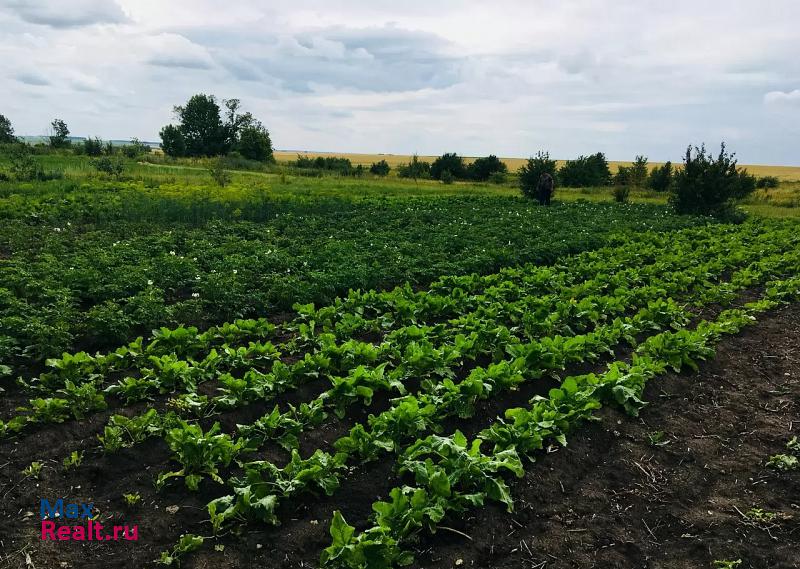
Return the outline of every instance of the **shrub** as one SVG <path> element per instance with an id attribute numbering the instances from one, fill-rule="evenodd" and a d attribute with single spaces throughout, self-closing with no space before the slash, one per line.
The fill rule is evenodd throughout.
<path id="1" fill-rule="evenodd" d="M 124 169 L 124 164 L 121 158 L 108 156 L 107 155 L 99 158 L 93 161 L 93 165 L 97 171 L 103 173 L 117 177 L 121 175 Z"/>
<path id="2" fill-rule="evenodd" d="M 534 157 L 530 157 L 527 162 L 519 170 L 519 181 L 521 190 L 524 196 L 535 199 L 537 196 L 537 188 L 539 180 L 542 174 L 548 173 L 556 180 L 556 171 L 557 165 L 555 160 L 551 160 L 548 152 L 539 151 Z"/>
<path id="3" fill-rule="evenodd" d="M 489 181 L 494 184 L 501 185 L 505 183 L 507 179 L 507 172 L 494 172 L 489 176 Z"/>
<path id="4" fill-rule="evenodd" d="M 449 170 L 445 170 L 445 171 L 441 173 L 441 174 L 440 178 L 443 184 L 449 185 L 453 183 L 454 181 L 454 177 Z"/>
<path id="5" fill-rule="evenodd" d="M 370 172 L 371 174 L 383 177 L 388 175 L 391 169 L 388 163 L 384 158 L 378 162 L 373 163 L 370 167 Z"/>
<path id="6" fill-rule="evenodd" d="M 578 187 L 601 186 L 608 185 L 611 180 L 611 175 L 607 159 L 602 151 L 590 156 L 581 156 L 577 159 L 567 161 L 558 172 L 558 177 L 561 184 L 567 187 Z"/>
<path id="7" fill-rule="evenodd" d="M 628 186 L 631 184 L 632 175 L 631 173 L 632 167 L 620 165 L 617 171 L 614 175 L 612 180 L 615 187 Z"/>
<path id="8" fill-rule="evenodd" d="M 630 185 L 615 185 L 613 189 L 613 194 L 614 200 L 618 203 L 626 203 L 629 201 L 630 191 Z"/>
<path id="9" fill-rule="evenodd" d="M 84 141 L 83 145 L 83 149 L 86 155 L 90 156 L 95 157 L 102 155 L 103 151 L 103 143 L 99 138 L 95 137 L 96 138 L 88 138 Z"/>
<path id="10" fill-rule="evenodd" d="M 467 178 L 478 181 L 487 181 L 494 173 L 501 173 L 503 174 L 507 172 L 507 166 L 495 155 L 488 156 L 475 159 L 467 168 Z"/>
<path id="11" fill-rule="evenodd" d="M 410 178 L 416 180 L 421 178 L 424 179 L 431 177 L 431 164 L 427 162 L 419 160 L 418 156 L 414 154 L 411 160 L 408 164 L 402 164 L 397 166 L 398 177 L 403 178 Z"/>
<path id="12" fill-rule="evenodd" d="M 141 142 L 136 138 L 132 138 L 130 143 L 122 147 L 122 152 L 127 158 L 134 159 L 140 156 L 151 152 L 151 147 L 148 145 Z"/>
<path id="13" fill-rule="evenodd" d="M 430 176 L 432 179 L 441 180 L 441 176 L 445 171 L 449 171 L 452 176 L 457 179 L 462 179 L 466 178 L 466 168 L 464 164 L 463 158 L 455 153 L 445 153 L 434 161 L 430 167 Z"/>
<path id="14" fill-rule="evenodd" d="M 779 179 L 774 176 L 764 176 L 757 179 L 756 187 L 760 189 L 768 189 L 777 188 L 779 185 Z"/>
<path id="15" fill-rule="evenodd" d="M 9 174 L 17 181 L 45 181 L 61 179 L 65 176 L 62 170 L 55 170 L 45 171 L 33 156 L 31 148 L 26 144 L 18 144 L 10 147 L 8 153 L 10 164 Z"/>
<path id="16" fill-rule="evenodd" d="M 683 168 L 675 173 L 670 202 L 678 213 L 687 213 L 727 217 L 735 213 L 735 201 L 745 197 L 755 190 L 755 178 L 747 173 L 746 169 L 738 168 L 735 154 L 728 153 L 723 142 L 719 154 L 716 158 L 702 146 L 694 148 L 694 154 L 691 146 L 688 147 L 685 155 Z"/>
<path id="17" fill-rule="evenodd" d="M 209 172 L 213 180 L 221 187 L 225 187 L 231 180 L 231 174 L 226 169 L 227 164 L 223 157 L 219 157 L 212 161 L 208 169 Z"/>
<path id="18" fill-rule="evenodd" d="M 666 192 L 670 190 L 673 180 L 673 171 L 671 162 L 667 161 L 663 166 L 652 168 L 648 180 L 648 187 L 657 192 Z"/>

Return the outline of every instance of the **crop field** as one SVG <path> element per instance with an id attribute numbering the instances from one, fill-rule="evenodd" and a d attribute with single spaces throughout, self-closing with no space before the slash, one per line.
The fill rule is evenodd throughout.
<path id="1" fill-rule="evenodd" d="M 609 525 L 571 526 L 570 513 L 580 506 L 567 500 L 588 482 L 578 477 L 580 441 L 612 430 L 645 445 L 650 457 L 626 456 L 640 466 L 629 476 L 651 486 L 659 480 L 653 465 L 660 455 L 677 451 L 681 425 L 641 424 L 671 400 L 663 386 L 686 389 L 698 382 L 726 390 L 725 380 L 702 374 L 730 338 L 794 313 L 800 296 L 800 232 L 796 221 L 754 218 L 736 226 L 699 217 L 676 216 L 661 205 L 568 201 L 545 209 L 491 187 L 436 192 L 423 183 L 239 175 L 227 188 L 214 188 L 193 178 L 174 182 L 161 176 L 112 181 L 79 174 L 71 178 L 0 189 L 0 351 L 4 396 L 0 400 L 2 516 L 15 522 L 1 526 L 2 559 L 9 567 L 322 567 L 572 566 L 557 555 L 599 545 Z M 717 537 L 714 523 L 696 520 L 676 537 L 670 555 L 686 551 L 679 541 L 690 539 L 696 555 L 714 560 L 747 556 L 750 547 L 788 568 L 793 552 L 790 497 L 799 484 L 791 470 L 800 455 L 791 425 L 799 395 L 797 331 L 781 356 L 778 401 L 761 403 L 782 417 L 751 466 L 769 484 L 770 496 L 741 495 L 727 510 Z M 85 532 L 78 504 L 91 510 L 91 524 L 119 527 L 122 537 L 64 545 L 41 539 L 46 524 Z M 38 497 L 75 503 L 75 521 L 48 509 L 39 522 Z M 655 511 L 641 514 L 654 548 L 670 540 Z M 542 472 L 556 473 L 557 487 L 536 492 Z M 709 424 L 687 436 L 707 434 L 733 445 Z M 598 561 L 614 567 L 612 543 Z M 753 511 L 773 512 L 768 525 L 756 520 Z M 544 504 L 572 504 L 547 516 Z M 752 544 L 730 538 L 750 531 Z M 493 528 L 490 536 L 481 532 L 481 519 Z M 137 541 L 124 539 L 135 523 Z"/>
<path id="2" fill-rule="evenodd" d="M 668 558 L 678 567 L 749 557 L 787 568 L 796 560 L 797 439 L 800 355 L 800 228 L 796 219 L 754 216 L 739 224 L 675 213 L 650 191 L 623 205 L 596 188 L 560 189 L 554 206 L 541 208 L 508 186 L 329 176 L 314 178 L 275 172 L 232 171 L 230 184 L 215 186 L 202 165 L 130 162 L 125 177 L 96 176 L 84 157 L 44 156 L 41 162 L 64 170 L 63 179 L 21 183 L 0 180 L 0 516 L 0 563 L 12 567 L 321 567 L 331 569 L 494 567 L 624 566 L 633 559 Z M 745 206 L 795 212 L 793 183 L 750 195 Z M 94 535 L 78 543 L 43 538 L 60 531 Z"/>

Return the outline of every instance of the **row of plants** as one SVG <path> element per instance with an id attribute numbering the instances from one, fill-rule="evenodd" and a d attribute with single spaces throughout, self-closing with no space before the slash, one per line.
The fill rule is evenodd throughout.
<path id="1" fill-rule="evenodd" d="M 141 337 L 110 353 L 94 356 L 82 352 L 46 360 L 52 371 L 42 374 L 32 383 L 52 387 L 61 379 L 76 379 L 80 374 L 91 378 L 111 372 L 131 372 L 152 356 L 174 355 L 195 359 L 207 356 L 212 348 L 219 347 L 224 351 L 248 341 L 273 338 L 282 331 L 292 331 L 310 343 L 327 332 L 334 333 L 339 339 L 348 340 L 355 334 L 381 333 L 407 326 L 437 324 L 455 318 L 464 321 L 473 316 L 497 315 L 498 310 L 515 313 L 518 317 L 507 317 L 506 326 L 518 326 L 524 314 L 541 329 L 547 325 L 538 316 L 552 313 L 554 297 L 576 299 L 574 310 L 581 311 L 580 302 L 591 302 L 585 297 L 643 280 L 646 270 L 652 271 L 661 251 L 668 245 L 704 250 L 707 258 L 716 258 L 727 245 L 721 239 L 728 230 L 720 229 L 714 232 L 694 231 L 681 233 L 682 239 L 674 243 L 672 238 L 650 233 L 630 239 L 626 243 L 571 257 L 553 266 L 525 266 L 485 276 L 444 277 L 433 283 L 428 291 L 414 291 L 408 285 L 389 291 L 351 291 L 348 296 L 317 310 L 313 305 L 295 305 L 299 315 L 286 325 L 277 329 L 265 320 L 242 320 L 209 329 L 201 333 L 194 327 L 163 328 L 152 332 L 152 340 L 144 345 Z M 766 230 L 754 224 L 737 233 L 739 239 L 756 239 Z M 674 250 L 670 263 L 696 263 Z M 293 353 L 298 347 L 290 344 L 279 346 Z"/>
<path id="2" fill-rule="evenodd" d="M 398 475 L 413 480 L 411 484 L 395 487 L 389 493 L 390 501 L 378 501 L 373 504 L 372 525 L 359 533 L 347 523 L 340 512 L 335 512 L 330 529 L 332 544 L 322 552 L 320 562 L 323 567 L 340 569 L 387 568 L 407 565 L 413 562 L 413 546 L 421 533 L 434 531 L 445 519 L 485 505 L 489 501 L 497 501 L 513 511 L 513 500 L 507 480 L 509 476 L 523 477 L 523 457 L 535 460 L 536 454 L 549 445 L 557 444 L 566 445 L 568 436 L 581 424 L 595 417 L 595 411 L 605 405 L 619 406 L 634 416 L 644 404 L 642 397 L 646 382 L 670 368 L 679 372 L 685 365 L 696 369 L 697 361 L 713 356 L 714 346 L 723 335 L 735 333 L 755 320 L 754 315 L 779 305 L 774 295 L 768 292 L 765 300 L 747 305 L 742 309 L 725 311 L 713 322 L 702 321 L 696 329 L 665 332 L 649 338 L 636 350 L 632 363 L 614 362 L 605 373 L 569 377 L 546 398 L 534 398 L 528 408 L 508 409 L 505 415 L 471 441 L 458 431 L 449 436 L 432 435 L 417 441 L 403 452 L 397 463 Z M 780 296 L 798 298 L 800 281 L 771 283 L 772 290 L 780 290 Z M 492 447 L 485 452 L 480 448 L 487 443 Z"/>
<path id="3" fill-rule="evenodd" d="M 149 187 L 137 182 L 70 182 L 0 185 L 0 356 L 0 360 L 15 371 L 67 352 L 109 349 L 164 326 L 194 326 L 203 329 L 215 323 L 263 316 L 288 310 L 295 302 L 325 304 L 353 289 L 386 289 L 409 281 L 414 286 L 427 284 L 443 274 L 491 273 L 504 266 L 530 262 L 551 262 L 567 254 L 600 247 L 614 231 L 669 230 L 704 222 L 698 218 L 677 218 L 659 207 L 629 206 L 622 210 L 607 205 L 575 204 L 541 212 L 522 199 L 491 197 L 390 198 L 305 195 L 305 189 L 276 193 L 263 188 L 227 188 L 223 191 L 177 185 Z"/>
<path id="4" fill-rule="evenodd" d="M 630 319 L 619 319 L 590 333 L 572 338 L 557 336 L 526 344 L 512 344 L 505 347 L 511 359 L 500 360 L 486 367 L 476 367 L 464 380 L 457 382 L 447 379 L 417 393 L 394 400 L 390 408 L 376 416 L 370 416 L 366 425 L 356 424 L 348 434 L 332 443 L 337 452 L 333 454 L 318 450 L 305 461 L 294 453 L 290 463 L 282 469 L 262 461 L 240 464 L 248 472 L 245 478 L 232 480 L 234 494 L 217 499 L 209 505 L 212 521 L 216 531 L 226 520 L 245 519 L 276 522 L 275 509 L 279 503 L 300 490 L 317 489 L 329 493 L 337 487 L 339 478 L 348 472 L 348 465 L 354 458 L 364 462 L 378 459 L 384 453 L 401 449 L 405 441 L 425 433 L 439 430 L 445 419 L 455 416 L 466 418 L 473 415 L 477 401 L 493 397 L 526 381 L 564 369 L 567 365 L 596 360 L 601 353 L 611 352 L 621 340 L 636 345 L 636 336 L 649 331 L 682 326 L 688 321 L 688 315 L 676 305 L 662 300 L 655 300 Z M 722 300 L 730 290 L 730 283 L 696 285 L 695 297 Z M 307 474 L 302 484 L 289 485 L 290 494 L 281 494 L 283 487 L 274 480 L 296 475 L 298 466 L 306 467 L 316 464 L 313 476 Z M 772 274 L 747 268 L 748 279 L 737 278 L 736 290 L 753 283 L 755 275 L 765 278 Z M 777 258 L 770 270 L 776 272 L 786 271 L 786 263 Z M 680 366 L 682 361 L 674 353 L 669 355 L 671 364 Z M 712 288 L 724 290 L 724 295 L 707 295 Z M 796 268 L 800 262 L 796 256 L 788 264 Z M 256 474 L 267 471 L 266 476 L 260 478 Z M 662 348 L 666 358 L 668 349 Z"/>
<path id="5" fill-rule="evenodd" d="M 448 322 L 449 327 L 430 327 L 408 326 L 395 330 L 378 346 L 352 340 L 337 345 L 330 334 L 308 338 L 312 326 L 300 323 L 301 337 L 314 342 L 313 358 L 307 358 L 289 368 L 282 366 L 270 375 L 251 369 L 261 363 L 268 365 L 277 360 L 281 353 L 270 343 L 252 343 L 236 350 L 224 344 L 220 353 L 214 348 L 200 363 L 177 356 L 194 352 L 222 334 L 216 328 L 202 334 L 187 329 L 161 330 L 153 341 L 143 349 L 140 342 L 95 359 L 81 353 L 50 362 L 55 371 L 44 374 L 29 384 L 44 391 L 60 388 L 60 397 L 40 398 L 31 401 L 31 415 L 13 419 L 5 426 L 6 430 L 17 431 L 25 424 L 64 420 L 74 406 L 76 417 L 105 407 L 103 396 L 92 386 L 82 385 L 81 380 L 100 386 L 104 371 L 119 371 L 115 364 L 136 356 L 145 356 L 148 367 L 140 368 L 138 377 L 127 376 L 105 390 L 130 402 L 142 400 L 155 392 L 173 392 L 178 389 L 189 393 L 178 402 L 200 414 L 210 408 L 227 409 L 262 398 L 277 386 L 288 387 L 294 383 L 286 375 L 293 375 L 298 383 L 314 374 L 325 373 L 334 386 L 330 401 L 341 411 L 358 391 L 360 379 L 370 374 L 355 368 L 364 363 L 379 365 L 404 359 L 415 365 L 400 365 L 389 374 L 385 386 L 400 385 L 405 377 L 424 374 L 438 366 L 445 371 L 464 360 L 493 353 L 500 341 L 509 342 L 557 331 L 571 333 L 623 312 L 625 308 L 661 294 L 661 289 L 626 290 L 618 288 L 623 284 L 642 283 L 653 270 L 664 271 L 664 260 L 657 264 L 619 274 L 602 274 L 575 287 L 567 287 L 558 295 L 530 297 L 504 304 L 491 300 L 492 311 L 482 311 L 480 319 L 471 314 Z M 686 282 L 687 273 L 673 272 L 668 278 L 674 281 L 676 275 L 683 275 L 682 280 L 672 284 L 683 286 L 692 280 L 701 280 L 730 268 L 717 258 L 718 243 L 704 253 L 715 260 L 709 265 L 695 265 L 692 269 L 694 276 Z M 198 383 L 215 378 L 220 379 L 222 394 L 209 401 L 207 396 L 195 397 Z M 275 328 L 259 320 L 238 323 L 256 329 L 262 336 L 273 332 Z M 228 373 L 219 374 L 226 369 L 249 369 L 243 378 L 234 378 Z M 90 407 L 73 405 L 78 387 Z M 674 272 L 687 257 L 678 252 L 672 255 Z M 239 324 L 220 328 L 230 336 L 234 330 L 243 335 Z M 463 302 L 479 311 L 488 305 L 466 302 L 475 298 L 462 297 Z M 616 296 L 591 294 L 614 286 Z M 518 298 L 525 290 L 513 292 L 509 297 Z M 153 355 L 165 350 L 175 352 L 162 356 Z M 520 320 L 507 319 L 514 314 L 520 314 Z M 583 264 L 579 261 L 574 266 L 579 272 Z M 588 263 L 597 265 L 595 254 Z M 662 276 L 660 287 L 669 284 Z M 312 370 L 307 369 L 309 362 L 316 362 Z M 275 376 L 283 376 L 282 381 L 274 382 Z M 505 292 L 514 291 L 514 287 L 506 287 Z M 428 341 L 437 341 L 438 348 Z"/>
<path id="6" fill-rule="evenodd" d="M 365 460 L 373 460 L 383 453 L 402 449 L 403 441 L 436 429 L 440 419 L 452 414 L 470 417 L 476 399 L 515 386 L 526 378 L 519 370 L 530 364 L 533 369 L 551 364 L 559 370 L 568 362 L 583 361 L 579 355 L 572 360 L 563 351 L 560 357 L 533 349 L 514 360 L 516 368 L 497 365 L 490 370 L 479 369 L 459 386 L 467 386 L 462 392 L 451 380 L 438 384 L 439 393 L 450 394 L 440 398 L 421 396 L 422 404 L 417 396 L 406 396 L 378 417 L 369 417 L 374 430 L 368 431 L 358 424 L 347 436 L 333 443 L 338 452 L 332 454 L 319 450 L 307 459 L 302 459 L 295 449 L 289 463 L 282 468 L 266 461 L 242 463 L 246 476 L 233 480 L 234 494 L 214 500 L 209 506 L 212 522 L 217 531 L 229 520 L 258 520 L 277 523 L 276 509 L 282 500 L 301 491 L 318 490 L 331 494 L 338 485 L 339 479 L 349 471 L 348 462 L 355 456 Z M 661 335 L 644 343 L 652 349 L 658 349 L 660 355 L 674 367 L 680 368 L 684 363 L 692 363 L 681 353 L 682 332 L 671 335 Z M 740 289 L 768 276 L 751 265 L 733 280 Z M 798 258 L 772 257 L 772 270 L 777 272 L 798 268 Z M 686 317 L 682 312 L 651 308 L 651 313 L 666 315 L 666 323 L 683 324 Z M 612 345 L 625 336 L 632 342 L 637 330 L 636 326 L 625 328 L 619 320 L 615 337 L 609 341 Z M 707 298 L 724 298 L 730 290 L 730 283 L 718 283 L 718 287 L 726 291 L 721 295 L 703 295 Z M 589 352 L 605 346 L 596 340 L 581 343 Z M 642 318 L 637 322 L 647 329 L 659 327 L 652 319 Z M 228 439 L 224 444 L 246 446 L 246 441 Z M 485 381 L 479 379 L 481 372 Z"/>

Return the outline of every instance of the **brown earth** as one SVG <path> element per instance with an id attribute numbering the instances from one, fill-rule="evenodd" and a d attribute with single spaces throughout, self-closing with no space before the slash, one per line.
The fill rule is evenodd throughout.
<path id="1" fill-rule="evenodd" d="M 436 535 L 424 537 L 418 545 L 416 567 L 441 569 L 454 567 L 507 568 L 712 568 L 714 560 L 743 560 L 739 568 L 800 568 L 800 472 L 778 473 L 763 466 L 769 456 L 783 451 L 786 441 L 800 430 L 800 304 L 763 316 L 760 323 L 721 343 L 716 360 L 703 365 L 699 374 L 668 374 L 650 382 L 645 393 L 650 404 L 636 420 L 609 408 L 600 413 L 601 421 L 582 428 L 571 437 L 570 446 L 543 456 L 511 485 L 517 508 L 513 515 L 491 505 L 464 519 L 449 520 Z M 157 472 L 173 468 L 164 442 L 152 441 L 109 457 L 92 457 L 76 470 L 65 474 L 55 461 L 46 461 L 41 480 L 23 479 L 18 472 L 35 457 L 64 456 L 53 451 L 65 448 L 56 429 L 0 446 L 0 567 L 150 567 L 161 551 L 171 547 L 181 532 L 211 535 L 204 503 L 220 493 L 218 486 L 204 482 L 199 493 L 188 493 L 177 483 L 156 494 L 151 483 Z M 211 544 L 185 559 L 183 567 L 226 569 L 232 567 L 298 568 L 316 566 L 320 551 L 331 542 L 326 529 L 333 509 L 341 509 L 349 522 L 363 529 L 372 503 L 395 485 L 391 459 L 356 469 L 332 498 L 305 498 L 282 506 L 283 525 L 277 528 L 250 527 L 242 537 L 227 535 L 215 542 L 226 547 L 216 552 Z M 139 542 L 43 542 L 39 540 L 38 499 L 59 497 L 74 501 L 94 501 L 103 513 L 100 520 L 139 525 Z M 457 426 L 471 432 L 486 425 L 503 407 L 518 404 L 544 384 L 485 407 L 480 416 Z M 312 432 L 302 442 L 302 448 L 325 447 L 351 424 L 351 420 Z M 752 507 L 779 514 L 770 524 L 758 524 L 744 518 Z M 139 491 L 144 501 L 134 509 L 124 505 L 121 494 Z M 60 432 L 73 447 L 80 434 L 72 426 Z M 167 505 L 181 506 L 175 514 L 166 512 Z M 659 445 L 650 442 L 660 432 L 664 432 Z"/>

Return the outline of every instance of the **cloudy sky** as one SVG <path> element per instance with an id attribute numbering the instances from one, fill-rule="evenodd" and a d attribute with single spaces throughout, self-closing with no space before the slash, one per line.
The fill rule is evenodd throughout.
<path id="1" fill-rule="evenodd" d="M 714 147 L 723 139 L 747 163 L 800 164 L 800 3 L 796 0 L 675 0 L 668 2 L 651 0 L 387 1 L 125 0 L 0 0 L 0 112 L 11 119 L 18 134 L 44 134 L 54 116 L 66 120 L 74 135 L 157 140 L 160 127 L 172 120 L 172 107 L 198 91 L 239 100 L 269 127 L 276 147 L 283 149 L 439 154 L 448 150 L 470 155 L 526 156 L 544 148 L 560 159 L 602 150 L 612 159 L 629 159 L 642 152 L 654 160 L 677 159 L 687 144 L 705 142 Z"/>

